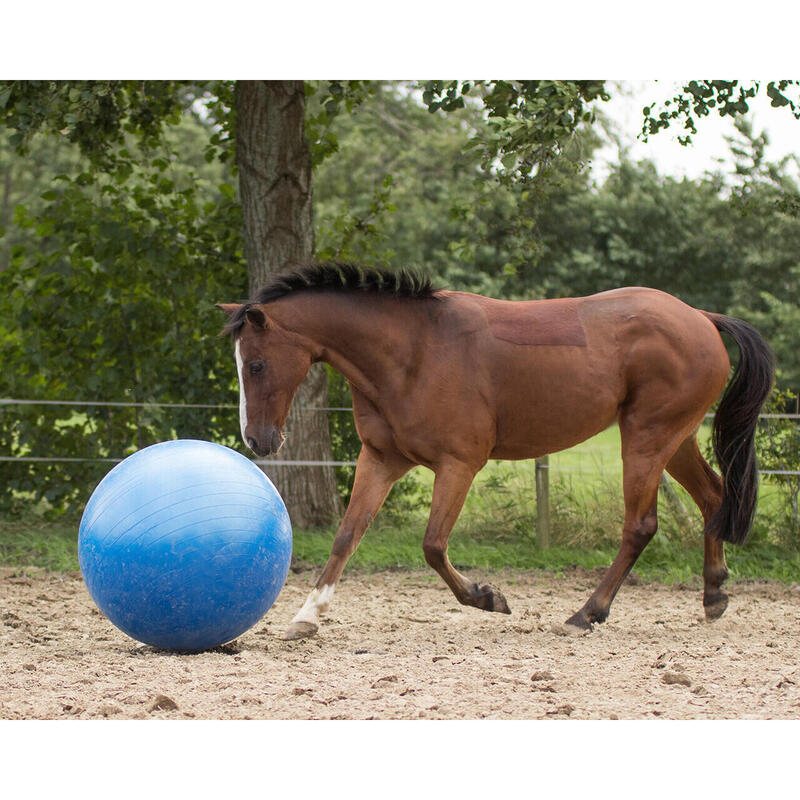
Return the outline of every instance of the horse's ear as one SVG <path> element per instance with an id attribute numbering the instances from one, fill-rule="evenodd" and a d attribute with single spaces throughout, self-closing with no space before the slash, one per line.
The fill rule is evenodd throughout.
<path id="1" fill-rule="evenodd" d="M 253 306 L 246 309 L 246 317 L 249 323 L 258 329 L 265 330 L 269 329 L 270 325 L 269 321 L 265 314 L 257 307 Z"/>
<path id="2" fill-rule="evenodd" d="M 220 309 L 231 319 L 237 311 L 241 308 L 241 304 L 231 303 L 220 303 L 215 305 L 215 307 Z"/>

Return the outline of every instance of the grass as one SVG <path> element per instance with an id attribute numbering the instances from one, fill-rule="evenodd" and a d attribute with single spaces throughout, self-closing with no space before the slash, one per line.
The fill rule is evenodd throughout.
<path id="1" fill-rule="evenodd" d="M 457 567 L 472 570 L 510 568 L 560 571 L 573 566 L 589 569 L 607 566 L 616 555 L 622 518 L 620 441 L 618 429 L 614 426 L 577 447 L 551 456 L 551 515 L 555 546 L 543 551 L 535 545 L 536 514 L 534 462 L 490 462 L 476 478 L 450 541 L 450 559 Z M 350 562 L 352 567 L 367 570 L 403 568 L 427 568 L 420 548 L 432 492 L 433 476 L 429 471 L 417 467 L 403 495 L 380 515 Z M 660 530 L 634 567 L 643 578 L 668 582 L 685 582 L 700 574 L 703 560 L 700 514 L 688 496 L 678 484 L 674 486 L 692 520 L 689 531 L 665 502 L 660 504 Z M 0 519 L 0 565 L 43 567 L 55 571 L 78 570 L 77 549 L 78 519 L 49 523 L 32 514 L 28 519 L 12 522 Z M 770 542 L 770 534 L 784 501 L 776 486 L 763 483 L 753 536 L 747 546 L 726 548 L 732 578 L 800 582 L 800 555 L 796 550 L 784 549 Z M 294 559 L 312 567 L 322 567 L 330 553 L 333 530 L 294 531 Z M 701 429 L 701 441 L 710 435 L 708 425 Z"/>
<path id="2" fill-rule="evenodd" d="M 548 570 L 557 573 L 575 566 L 587 569 L 608 566 L 616 554 L 616 546 L 588 547 L 557 546 L 544 550 L 537 547 L 531 538 L 501 536 L 497 538 L 457 530 L 451 539 L 450 558 L 459 569 L 473 571 L 507 568 Z M 55 571 L 78 570 L 77 545 L 78 521 L 51 523 L 38 520 L 3 522 L 0 532 L 0 565 L 20 567 L 35 566 Z M 401 527 L 379 525 L 368 532 L 350 563 L 351 568 L 369 571 L 392 569 L 427 568 L 420 548 L 424 526 L 415 524 Z M 760 541 L 754 541 L 743 547 L 727 547 L 728 561 L 732 579 L 773 579 L 785 582 L 800 582 L 800 554 Z M 636 572 L 645 579 L 670 583 L 690 581 L 701 572 L 703 555 L 701 546 L 689 547 L 657 535 L 636 564 Z M 303 565 L 319 569 L 330 555 L 333 529 L 294 532 L 294 558 Z"/>
<path id="3" fill-rule="evenodd" d="M 54 571 L 78 570 L 77 545 L 77 523 L 49 523 L 33 518 L 28 520 L 15 521 L 3 520 L 0 524 L 0 566 L 32 566 L 41 567 Z"/>

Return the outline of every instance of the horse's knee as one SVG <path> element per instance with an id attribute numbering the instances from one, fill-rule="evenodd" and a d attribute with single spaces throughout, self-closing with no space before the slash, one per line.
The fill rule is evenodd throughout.
<path id="1" fill-rule="evenodd" d="M 638 535 L 649 540 L 654 536 L 658 528 L 658 520 L 656 512 L 654 511 L 649 513 L 640 521 L 638 529 Z"/>
<path id="2" fill-rule="evenodd" d="M 439 544 L 428 542 L 423 542 L 422 548 L 426 562 L 430 566 L 435 570 L 441 568 L 445 560 L 445 550 Z"/>
<path id="3" fill-rule="evenodd" d="M 656 533 L 658 528 L 658 520 L 656 512 L 652 511 L 647 514 L 630 525 L 626 527 L 625 536 L 632 544 L 635 550 L 639 552 L 646 546 Z"/>
<path id="4" fill-rule="evenodd" d="M 331 552 L 333 556 L 340 557 L 349 557 L 353 551 L 354 532 L 349 530 L 345 531 L 340 530 L 334 538 Z"/>

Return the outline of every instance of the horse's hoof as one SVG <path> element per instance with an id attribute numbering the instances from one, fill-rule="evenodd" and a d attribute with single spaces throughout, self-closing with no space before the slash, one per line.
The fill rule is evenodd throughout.
<path id="1" fill-rule="evenodd" d="M 503 594 L 496 588 L 488 584 L 485 584 L 477 588 L 478 594 L 478 600 L 477 607 L 483 610 L 501 613 L 510 614 L 511 611 Z"/>
<path id="2" fill-rule="evenodd" d="M 304 621 L 297 621 L 291 623 L 281 638 L 285 640 L 295 640 L 310 637 L 316 634 L 318 630 L 318 625 Z"/>
<path id="3" fill-rule="evenodd" d="M 727 608 L 729 600 L 727 594 L 721 592 L 708 598 L 704 598 L 703 602 L 706 620 L 710 622 L 719 619 L 723 614 Z"/>
<path id="4" fill-rule="evenodd" d="M 579 611 L 570 617 L 564 624 L 565 626 L 569 626 L 577 629 L 581 631 L 592 631 L 592 623 Z"/>

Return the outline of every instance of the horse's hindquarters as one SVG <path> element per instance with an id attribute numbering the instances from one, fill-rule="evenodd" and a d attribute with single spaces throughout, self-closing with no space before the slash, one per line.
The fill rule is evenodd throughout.
<path id="1" fill-rule="evenodd" d="M 604 430 L 616 420 L 622 410 L 634 407 L 646 425 L 696 426 L 724 388 L 729 366 L 727 355 L 715 326 L 701 313 L 665 293 L 644 289 L 629 289 L 595 296 L 581 300 L 580 317 L 586 340 L 585 345 L 522 346 L 495 340 L 489 344 L 488 358 L 496 390 L 497 439 L 492 458 L 529 458 L 568 448 Z"/>

